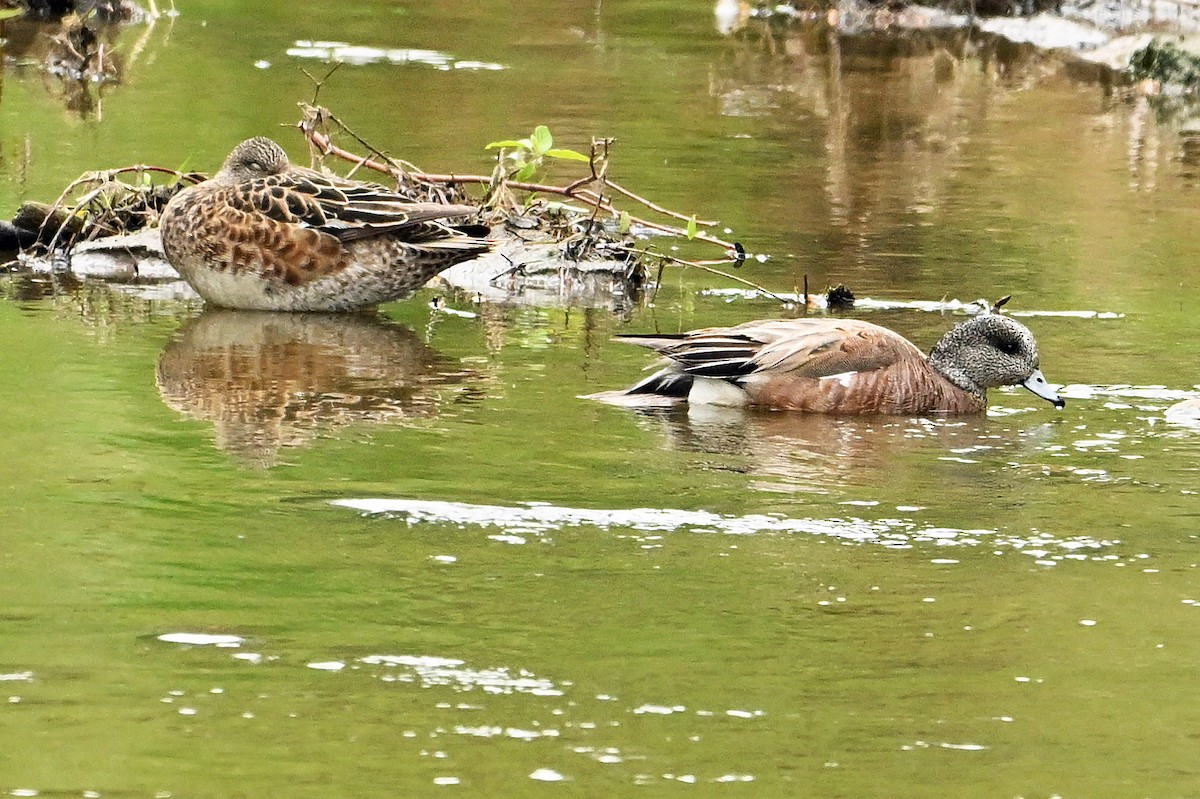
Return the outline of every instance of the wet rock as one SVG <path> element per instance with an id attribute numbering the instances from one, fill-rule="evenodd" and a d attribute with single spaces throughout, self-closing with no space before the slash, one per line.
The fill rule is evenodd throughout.
<path id="1" fill-rule="evenodd" d="M 75 0 L 22 0 L 21 4 L 25 9 L 27 16 L 44 19 L 56 19 L 75 12 Z"/>
<path id="2" fill-rule="evenodd" d="M 31 201 L 22 204 L 14 216 L 12 224 L 17 228 L 33 235 L 36 242 L 48 243 L 65 227 L 65 232 L 73 237 L 79 233 L 83 225 L 82 220 L 69 214 L 62 207 L 55 207 L 45 203 Z"/>
<path id="3" fill-rule="evenodd" d="M 925 5 L 894 0 L 839 0 L 827 12 L 802 11 L 800 2 L 748 9 L 735 0 L 717 2 L 718 29 L 729 36 L 756 17 L 793 23 L 823 21 L 845 38 L 881 31 L 980 31 L 998 39 L 1057 54 L 1073 73 L 1085 79 L 1141 82 L 1140 90 L 1153 95 L 1165 86 L 1168 94 L 1190 93 L 1200 81 L 1200 5 L 1190 0 L 1157 0 L 1153 3 L 1101 2 L 1094 0 L 977 0 L 968 4 L 952 0 Z M 946 76 L 952 62 L 934 65 Z M 1170 37 L 1161 36 L 1164 29 L 1174 32 Z"/>
<path id="4" fill-rule="evenodd" d="M 166 261 L 162 251 L 161 240 L 156 227 L 129 234 L 117 235 L 80 243 L 71 250 L 66 266 L 77 277 L 113 282 L 173 282 L 181 280 L 178 274 Z M 22 259 L 22 263 L 33 272 L 56 272 L 62 270 L 53 257 L 30 256 Z"/>

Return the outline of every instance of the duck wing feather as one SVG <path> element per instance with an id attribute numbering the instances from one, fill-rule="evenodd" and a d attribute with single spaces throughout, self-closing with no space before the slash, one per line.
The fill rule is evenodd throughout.
<path id="1" fill-rule="evenodd" d="M 245 211 L 260 213 L 278 222 L 312 228 L 335 237 L 344 243 L 391 233 L 409 235 L 418 240 L 445 237 L 449 231 L 441 225 L 428 225 L 443 219 L 473 215 L 477 211 L 472 206 L 434 203 L 414 203 L 381 185 L 340 179 L 307 169 L 293 167 L 286 172 L 249 181 L 234 187 L 226 198 L 230 205 Z"/>
<path id="2" fill-rule="evenodd" d="M 784 373 L 800 377 L 818 378 L 850 372 L 864 372 L 882 369 L 907 360 L 925 360 L 924 354 L 904 337 L 878 325 L 856 320 L 802 319 L 757 321 L 730 328 L 707 328 L 676 336 L 622 336 L 624 340 L 654 349 L 689 374 L 734 380 L 759 372 Z"/>

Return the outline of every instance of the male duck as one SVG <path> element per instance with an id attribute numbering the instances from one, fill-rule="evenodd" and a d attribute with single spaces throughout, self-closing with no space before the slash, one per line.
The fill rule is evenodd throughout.
<path id="1" fill-rule="evenodd" d="M 1193 398 L 1176 403 L 1166 409 L 1164 415 L 1167 421 L 1180 424 L 1195 425 L 1200 423 L 1200 399 Z"/>
<path id="2" fill-rule="evenodd" d="M 452 226 L 439 220 L 472 216 L 477 209 L 466 205 L 415 203 L 380 185 L 343 179 L 291 164 L 281 146 L 266 137 L 254 137 L 236 146 L 214 178 L 178 192 L 165 207 L 160 224 L 165 257 L 208 303 L 228 308 L 279 311 L 347 311 L 371 306 L 408 296 L 438 272 L 490 250 L 486 227 L 478 225 Z"/>
<path id="3" fill-rule="evenodd" d="M 666 366 L 625 391 L 597 393 L 590 398 L 636 406 L 641 398 L 739 406 L 753 405 L 818 413 L 845 414 L 965 414 L 985 411 L 987 388 L 1020 384 L 1060 408 L 1066 404 L 1047 383 L 1039 367 L 1039 354 L 1033 335 L 1023 324 L 997 313 L 985 313 L 958 324 L 939 341 L 928 358 L 903 336 L 877 325 L 857 320 L 811 319 L 755 321 L 729 328 L 707 328 L 679 335 L 624 336 L 620 339 L 653 349 L 665 356 Z"/>

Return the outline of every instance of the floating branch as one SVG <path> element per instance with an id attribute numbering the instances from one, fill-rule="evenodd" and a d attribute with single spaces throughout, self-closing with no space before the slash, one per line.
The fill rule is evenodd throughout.
<path id="1" fill-rule="evenodd" d="M 318 153 L 337 157 L 364 168 L 392 176 L 402 186 L 417 184 L 427 187 L 438 186 L 456 188 L 466 185 L 488 186 L 488 196 L 484 205 L 498 205 L 500 198 L 513 191 L 556 196 L 576 201 L 621 222 L 623 228 L 633 225 L 717 246 L 726 251 L 724 262 L 740 265 L 744 260 L 744 250 L 735 244 L 696 230 L 696 226 L 712 226 L 716 221 L 703 220 L 667 209 L 612 181 L 607 175 L 609 152 L 613 139 L 593 139 L 589 156 L 575 153 L 588 163 L 589 175 L 564 185 L 535 182 L 514 176 L 527 170 L 522 169 L 510 174 L 504 169 L 503 146 L 495 172 L 490 175 L 425 172 L 391 158 L 369 144 L 326 108 L 301 102 L 302 118 L 296 125 Z M 605 191 L 617 194 L 650 210 L 688 223 L 687 227 L 665 224 L 626 214 L 614 206 Z M 335 126 L 360 144 L 374 156 L 365 157 L 334 145 L 329 132 L 330 126 Z M 493 146 L 526 144 L 522 142 L 497 142 Z M 572 151 L 548 150 L 550 155 Z"/>
<path id="2" fill-rule="evenodd" d="M 69 184 L 52 204 L 26 203 L 18 212 L 14 222 L 19 228 L 36 232 L 39 245 L 50 251 L 58 249 L 69 251 L 76 243 L 106 236 L 132 232 L 157 222 L 157 215 L 182 184 L 202 182 L 206 176 L 156 166 L 136 165 L 116 169 L 88 172 Z M 150 175 L 170 175 L 174 179 L 169 183 L 153 183 Z M 126 175 L 135 175 L 133 183 L 122 179 Z"/>

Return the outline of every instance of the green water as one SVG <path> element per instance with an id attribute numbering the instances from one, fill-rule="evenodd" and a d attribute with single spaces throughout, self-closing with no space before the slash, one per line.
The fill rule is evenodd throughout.
<path id="1" fill-rule="evenodd" d="M 592 135 L 619 137 L 613 175 L 666 205 L 713 217 L 767 262 L 746 265 L 743 275 L 776 291 L 843 281 L 861 297 L 898 301 L 1014 295 L 1013 312 L 1101 312 L 1023 317 L 1039 338 L 1047 379 L 1068 386 L 1064 411 L 1016 391 L 993 392 L 991 416 L 964 420 L 849 420 L 762 412 L 643 417 L 576 397 L 633 382 L 648 359 L 612 334 L 731 323 L 787 313 L 776 302 L 704 293 L 732 285 L 710 275 L 674 272 L 629 314 L 447 299 L 473 318 L 430 311 L 431 290 L 364 320 L 218 313 L 95 283 L 55 293 L 48 281 L 9 277 L 0 307 L 0 519 L 0 792 L 49 796 L 524 796 L 725 795 L 842 797 L 1193 796 L 1200 781 L 1196 754 L 1200 605 L 1200 432 L 1165 424 L 1161 410 L 1197 385 L 1198 181 L 1178 119 L 1064 74 L 1036 56 L 954 42 L 831 42 L 821 31 L 716 33 L 710 7 L 686 2 L 413 3 L 177 3 L 181 15 L 119 34 L 128 72 L 87 113 L 65 107 L 58 84 L 29 67 L 5 67 L 0 105 L 0 213 L 28 198 L 49 199 L 83 170 L 141 162 L 211 170 L 241 137 L 268 132 L 302 156 L 293 123 L 325 64 L 286 53 L 300 39 L 431 50 L 505 70 L 380 63 L 342 67 L 320 96 L 365 137 L 432 170 L 487 171 L 485 143 L 549 124 L 562 145 L 583 149 Z M 858 313 L 930 346 L 958 315 L 866 308 Z"/>

